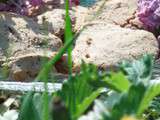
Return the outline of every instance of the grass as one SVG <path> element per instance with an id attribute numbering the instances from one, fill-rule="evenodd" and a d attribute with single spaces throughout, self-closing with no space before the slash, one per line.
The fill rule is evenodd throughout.
<path id="1" fill-rule="evenodd" d="M 43 107 L 44 109 L 42 115 L 43 120 L 49 120 L 49 105 L 48 96 L 47 87 L 46 85 L 48 81 L 48 76 L 51 70 L 53 65 L 61 58 L 66 51 L 67 51 L 68 55 L 68 65 L 70 76 L 72 75 L 72 54 L 71 56 L 72 49 L 72 45 L 74 40 L 72 34 L 71 21 L 69 15 L 69 2 L 70 1 L 66 0 L 66 17 L 65 34 L 65 43 L 63 47 L 59 50 L 58 54 L 57 54 L 47 63 L 44 66 L 37 77 L 36 77 L 35 81 L 42 81 L 46 84 L 44 84 L 45 90 L 43 100 Z M 24 100 L 21 107 L 19 118 L 21 120 L 27 120 L 30 112 L 32 112 L 36 111 L 35 110 L 34 106 L 32 110 L 32 111 L 30 110 L 29 106 L 32 106 L 32 100 L 34 93 L 32 90 L 31 92 L 27 93 L 27 94 L 24 98 Z M 33 116 L 35 115 L 35 118 L 31 118 L 29 119 L 37 120 L 42 119 L 36 116 L 38 116 L 36 112 Z M 34 89 L 34 86 L 33 87 Z"/>
<path id="2" fill-rule="evenodd" d="M 73 37 L 72 33 L 72 29 L 71 20 L 69 14 L 69 0 L 66 0 L 65 9 L 66 10 L 65 19 L 66 23 L 65 21 L 65 43 L 69 41 L 72 41 Z M 68 62 L 69 74 L 72 75 L 72 46 L 71 44 L 67 51 L 68 57 Z"/>

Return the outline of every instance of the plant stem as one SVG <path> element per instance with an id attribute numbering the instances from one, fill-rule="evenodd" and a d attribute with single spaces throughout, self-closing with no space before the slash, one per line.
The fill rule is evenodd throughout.
<path id="1" fill-rule="evenodd" d="M 69 14 L 69 0 L 66 0 L 65 9 L 66 9 L 65 20 L 66 21 L 65 24 L 65 42 L 70 41 L 73 39 L 72 30 L 71 20 Z M 68 65 L 70 77 L 72 74 L 72 45 L 68 48 L 67 52 L 68 56 Z"/>

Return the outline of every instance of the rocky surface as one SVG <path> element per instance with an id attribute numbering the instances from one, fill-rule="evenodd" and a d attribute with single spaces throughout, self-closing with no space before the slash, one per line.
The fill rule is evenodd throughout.
<path id="1" fill-rule="evenodd" d="M 73 10 L 75 14 L 75 20 L 74 31 L 78 31 L 82 29 L 83 27 L 83 25 L 84 27 L 87 21 L 90 17 L 89 16 L 90 13 L 88 8 L 81 6 L 76 6 L 78 7 L 73 7 Z"/>
<path id="2" fill-rule="evenodd" d="M 99 12 L 100 11 L 97 16 L 96 20 L 100 20 L 104 22 L 114 24 L 122 26 L 120 27 L 135 28 L 133 29 L 138 28 L 142 28 L 142 23 L 138 20 L 136 15 L 137 5 L 137 0 L 108 0 L 105 2 L 102 3 L 104 4 L 98 4 L 93 7 L 90 11 L 91 16 L 95 16 L 97 13 L 95 8 L 99 8 L 96 6 L 100 6 Z"/>
<path id="3" fill-rule="evenodd" d="M 12 56 L 13 56 L 19 52 L 22 51 L 26 51 L 30 49 L 34 49 L 34 50 L 38 49 L 42 50 L 47 49 L 51 51 L 55 51 L 59 49 L 61 47 L 62 43 L 62 42 L 59 38 L 54 35 L 50 33 L 48 33 L 42 30 L 41 29 L 38 24 L 37 24 L 31 19 L 14 14 L 10 13 L 6 13 L 2 12 L 1 14 L 0 12 L 0 37 L 1 35 L 0 42 L 1 43 L 0 46 L 1 50 L 0 53 L 6 56 L 7 54 L 7 53 Z"/>
<path id="4" fill-rule="evenodd" d="M 1 64 L 7 60 L 8 61 L 11 57 L 17 59 L 17 61 L 20 61 L 12 65 L 11 69 L 12 77 L 13 78 L 17 80 L 24 79 L 24 78 L 29 79 L 28 78 L 27 74 L 31 76 L 35 76 L 38 71 L 38 70 L 40 65 L 38 60 L 43 56 L 39 56 L 40 52 L 47 53 L 51 53 L 56 51 L 62 46 L 62 42 L 59 38 L 52 34 L 41 29 L 39 25 L 31 19 L 29 18 L 20 16 L 15 14 L 3 12 L 1 12 L 0 15 L 0 37 L 1 35 L 0 42 L 0 52 Z M 33 53 L 34 53 L 34 57 L 30 56 L 30 58 L 27 56 Z M 39 64 L 36 66 L 34 64 Z M 32 64 L 32 62 L 33 63 L 33 67 Z M 19 57 L 22 56 L 24 57 Z"/>
<path id="5" fill-rule="evenodd" d="M 93 63 L 100 67 L 101 67 L 105 68 L 109 66 L 113 66 L 122 61 L 122 60 L 129 59 L 129 60 L 134 59 L 146 53 L 154 54 L 155 56 L 158 51 L 158 44 L 155 37 L 154 37 L 152 33 L 147 32 L 143 30 L 133 30 L 125 28 L 122 28 L 118 26 L 110 24 L 103 23 L 97 22 L 99 23 L 90 23 L 82 33 L 80 34 L 75 43 L 75 46 L 73 50 L 73 55 L 74 67 L 77 68 L 80 66 L 81 60 L 83 60 L 88 63 Z"/>
<path id="6" fill-rule="evenodd" d="M 8 63 L 9 69 L 9 78 L 7 78 L 11 80 L 22 81 L 29 81 L 34 80 L 34 79 L 38 74 L 42 68 L 45 63 L 53 56 L 55 55 L 52 53 L 49 54 L 47 51 L 47 53 L 43 52 L 45 53 L 38 51 L 40 52 L 36 51 L 34 54 L 32 50 L 32 53 L 28 54 L 20 55 L 17 57 L 15 58 L 17 59 L 12 59 L 11 62 Z M 56 70 L 53 65 L 53 70 L 52 72 L 56 73 Z"/>
<path id="7" fill-rule="evenodd" d="M 42 27 L 42 29 L 44 29 L 61 38 L 62 38 L 64 34 L 65 22 L 65 10 L 63 9 L 54 9 L 50 11 L 48 11 L 46 12 L 38 16 L 37 15 L 38 25 L 39 23 Z M 71 18 L 73 24 L 75 20 L 74 14 L 73 16 L 73 12 L 70 11 L 70 14 Z"/>

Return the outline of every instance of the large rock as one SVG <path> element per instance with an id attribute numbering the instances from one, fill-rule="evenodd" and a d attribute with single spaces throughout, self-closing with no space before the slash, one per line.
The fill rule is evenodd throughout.
<path id="1" fill-rule="evenodd" d="M 79 6 L 75 6 L 77 7 L 73 7 L 73 8 L 75 15 L 75 19 L 76 23 L 75 21 L 74 31 L 79 31 L 80 30 L 85 26 L 86 22 L 87 20 L 88 22 L 89 10 L 87 7 Z"/>
<path id="2" fill-rule="evenodd" d="M 0 37 L 1 35 L 0 42 L 0 55 L 7 55 L 12 56 L 17 53 L 21 51 L 26 51 L 30 49 L 39 49 L 44 50 L 44 49 L 52 51 L 56 51 L 62 46 L 62 42 L 59 38 L 55 36 L 50 33 L 48 33 L 41 29 L 38 24 L 31 19 L 14 14 L 10 13 L 1 12 L 0 15 Z"/>
<path id="3" fill-rule="evenodd" d="M 44 65 L 51 57 L 55 55 L 55 53 L 51 53 L 51 52 L 44 53 L 41 51 L 37 52 L 33 53 L 35 52 L 33 52 L 29 54 L 24 53 L 24 55 L 20 55 L 17 57 L 16 58 L 12 58 L 11 63 L 10 61 L 7 65 L 9 66 L 9 77 L 8 79 L 19 81 L 30 81 L 34 80 Z M 56 73 L 56 70 L 54 66 L 53 67 L 52 72 Z"/>
<path id="4" fill-rule="evenodd" d="M 24 81 L 33 81 L 42 69 L 47 62 L 57 54 L 57 52 L 53 52 L 49 51 L 47 52 L 41 51 L 37 51 L 33 52 L 32 50 L 32 53 L 26 53 L 19 55 L 15 58 L 15 57 L 10 58 L 10 62 L 3 64 L 3 66 L 7 65 L 6 69 L 7 68 L 9 68 L 9 70 L 5 69 L 3 69 L 7 71 L 4 71 L 5 73 L 8 72 L 8 78 L 9 80 Z M 49 80 L 53 80 L 53 77 L 56 81 L 57 82 L 61 82 L 69 76 L 62 74 L 61 74 L 65 67 L 63 66 L 61 66 L 60 61 L 61 62 L 63 58 L 60 59 L 60 60 L 53 65 L 51 70 L 49 74 Z"/>
<path id="5" fill-rule="evenodd" d="M 22 59 L 27 62 L 26 64 L 30 63 L 28 64 L 34 63 L 31 61 L 35 61 L 35 63 L 39 59 L 34 59 L 32 56 L 30 60 L 26 57 L 20 57 L 18 56 L 27 55 L 25 56 L 32 54 L 30 53 L 34 53 L 34 56 L 38 58 L 39 57 L 40 59 L 39 53 L 40 51 L 44 53 L 56 52 L 62 45 L 62 41 L 59 38 L 52 34 L 41 29 L 38 24 L 31 19 L 11 13 L 1 12 L 0 15 L 0 37 L 1 35 L 0 42 L 0 63 L 3 64 L 4 62 L 8 62 L 13 60 L 10 58 L 17 58 L 18 61 L 23 61 L 20 59 Z M 21 71 L 19 75 L 22 75 L 20 74 L 25 71 L 22 70 L 28 71 L 25 69 L 30 69 L 24 67 L 26 66 L 24 62 L 19 62 L 23 64 L 21 64 Z M 13 71 L 17 69 L 12 69 L 12 73 L 16 73 L 17 74 L 18 73 Z M 30 72 L 26 72 L 30 74 L 32 74 Z M 36 55 L 37 53 L 37 57 Z"/>
<path id="6" fill-rule="evenodd" d="M 99 12 L 98 15 L 99 16 L 95 19 L 100 20 L 108 23 L 117 24 L 115 25 L 120 25 L 121 27 L 138 28 L 142 28 L 142 23 L 138 20 L 136 15 L 137 5 L 137 0 L 108 0 L 103 4 L 99 4 L 93 7 L 93 8 L 90 13 L 93 14 L 94 17 L 96 13 L 97 15 L 96 9 L 94 7 L 100 6 Z"/>
<path id="7" fill-rule="evenodd" d="M 44 28 L 57 36 L 61 38 L 62 38 L 64 34 L 65 24 L 65 9 L 54 9 L 50 11 L 48 11 L 46 12 L 38 16 L 37 15 L 38 24 L 42 25 L 42 28 Z M 75 19 L 73 14 L 74 13 L 70 11 L 70 14 L 72 22 L 74 23 L 74 19 Z"/>
<path id="8" fill-rule="evenodd" d="M 121 60 L 130 59 L 128 60 L 134 59 L 146 53 L 148 53 L 156 55 L 158 50 L 158 44 L 155 37 L 154 38 L 153 34 L 142 30 L 134 30 L 120 27 L 115 25 L 103 23 L 90 23 L 82 33 L 80 34 L 75 43 L 75 46 L 73 50 L 73 56 L 74 68 L 79 68 L 81 61 L 82 60 L 83 60 L 88 63 L 93 63 L 100 67 L 106 68 L 107 67 L 111 66 L 115 66 L 117 63 L 123 61 Z"/>

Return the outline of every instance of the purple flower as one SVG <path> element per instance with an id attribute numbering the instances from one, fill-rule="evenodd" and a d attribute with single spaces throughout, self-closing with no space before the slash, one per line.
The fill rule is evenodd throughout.
<path id="1" fill-rule="evenodd" d="M 160 0 L 138 0 L 138 15 L 139 19 L 144 25 L 144 26 L 147 30 L 154 31 L 160 27 Z"/>
<path id="2" fill-rule="evenodd" d="M 10 0 L 6 3 L 0 3 L 0 11 L 8 11 L 18 13 L 24 15 L 30 15 L 32 11 L 33 11 L 39 8 L 43 3 L 43 1 L 41 0 Z"/>

